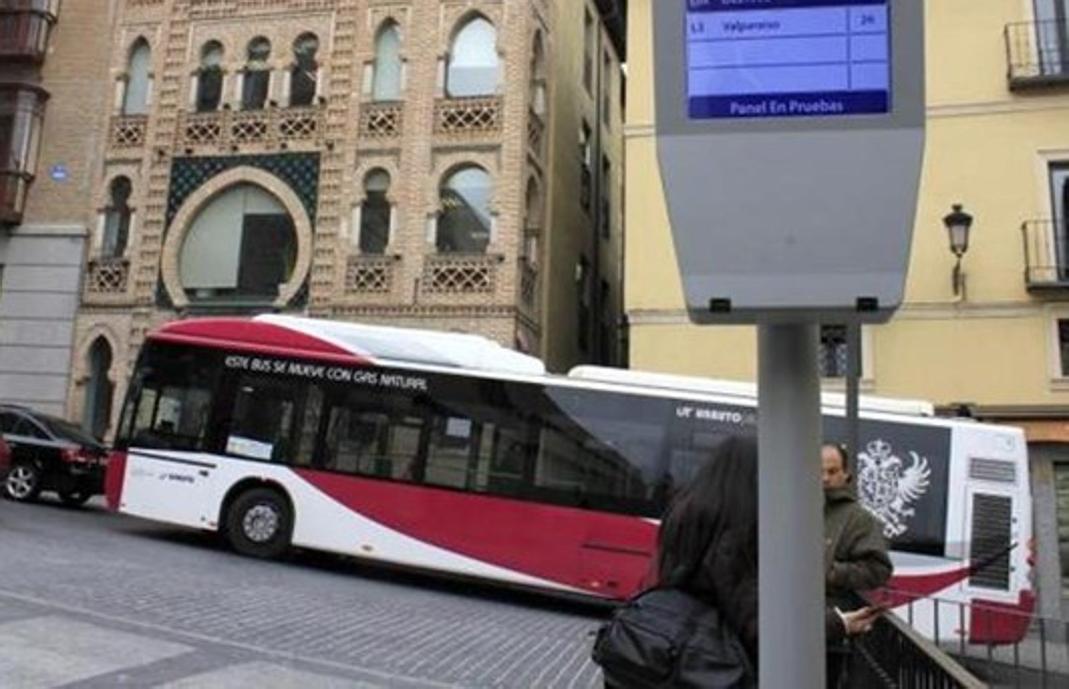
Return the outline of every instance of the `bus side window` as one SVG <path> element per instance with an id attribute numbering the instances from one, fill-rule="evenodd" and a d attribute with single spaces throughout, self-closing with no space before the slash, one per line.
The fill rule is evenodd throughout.
<path id="1" fill-rule="evenodd" d="M 484 486 L 489 492 L 506 495 L 518 495 L 523 493 L 534 450 L 529 440 L 529 429 L 525 426 L 497 426 L 492 434 L 484 433 L 484 444 L 483 456 L 488 455 L 485 446 L 491 442 L 489 466 L 481 462 L 480 467 L 485 469 L 480 472 L 477 485 Z"/>
<path id="2" fill-rule="evenodd" d="M 424 417 L 416 412 L 412 400 L 406 396 L 350 390 L 333 398 L 326 416 L 326 430 L 323 441 L 320 461 L 323 469 L 395 480 L 414 481 L 421 478 L 419 462 L 424 424 Z"/>
<path id="3" fill-rule="evenodd" d="M 568 504 L 579 504 L 585 491 L 585 475 L 584 466 L 588 460 L 584 448 L 572 438 L 552 426 L 546 425 L 541 432 L 541 440 L 536 464 L 534 481 L 536 489 L 551 500 Z"/>
<path id="4" fill-rule="evenodd" d="M 310 385 L 304 403 L 304 408 L 300 415 L 301 420 L 298 425 L 298 433 L 297 450 L 293 462 L 298 466 L 311 466 L 315 460 L 316 444 L 323 416 L 324 395 L 321 389 L 315 385 Z"/>
<path id="5" fill-rule="evenodd" d="M 465 416 L 451 414 L 447 412 L 435 414 L 431 418 L 431 434 L 424 477 L 424 481 L 429 484 L 458 488 L 469 487 L 469 470 L 473 475 L 478 456 L 482 426 Z"/>
<path id="6" fill-rule="evenodd" d="M 294 460 L 294 437 L 296 433 L 297 410 L 305 389 L 299 384 L 246 375 L 241 377 L 236 389 L 225 450 L 229 454 L 258 460 L 288 463 Z"/>

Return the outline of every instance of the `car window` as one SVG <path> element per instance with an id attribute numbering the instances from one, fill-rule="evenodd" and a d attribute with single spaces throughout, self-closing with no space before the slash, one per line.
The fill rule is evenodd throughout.
<path id="1" fill-rule="evenodd" d="M 17 419 L 13 432 L 14 435 L 43 440 L 49 440 L 48 436 L 34 423 L 24 417 Z"/>
<path id="2" fill-rule="evenodd" d="M 100 444 L 100 441 L 80 427 L 68 421 L 53 417 L 42 416 L 37 418 L 53 435 L 83 445 L 95 446 Z"/>

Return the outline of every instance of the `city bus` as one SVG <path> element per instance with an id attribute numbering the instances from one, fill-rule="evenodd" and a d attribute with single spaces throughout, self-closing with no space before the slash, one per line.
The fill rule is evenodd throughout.
<path id="1" fill-rule="evenodd" d="M 478 336 L 346 323 L 278 315 L 250 318 L 189 319 L 166 324 L 146 337 L 128 388 L 105 483 L 109 508 L 133 516 L 222 534 L 239 554 L 275 558 L 293 547 L 326 551 L 436 573 L 570 595 L 622 601 L 648 583 L 659 518 L 672 496 L 725 436 L 756 433 L 756 397 L 754 385 L 595 367 L 578 367 L 568 375 L 548 375 L 541 361 Z M 1012 641 L 1023 632 L 1033 605 L 1028 556 L 1032 512 L 1025 439 L 1020 429 L 933 417 L 931 404 L 862 397 L 856 480 L 861 499 L 880 520 L 891 543 L 895 574 L 883 598 L 925 632 L 925 624 L 976 641 Z M 826 394 L 823 401 L 825 437 L 840 442 L 846 434 L 843 396 Z M 929 615 L 917 608 L 934 599 L 954 603 Z"/>

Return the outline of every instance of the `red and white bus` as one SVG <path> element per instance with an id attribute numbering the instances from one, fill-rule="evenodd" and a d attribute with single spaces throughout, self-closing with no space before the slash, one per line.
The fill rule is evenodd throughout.
<path id="1" fill-rule="evenodd" d="M 106 479 L 109 506 L 126 514 L 224 534 L 239 553 L 275 557 L 292 545 L 515 586 L 610 599 L 629 597 L 646 581 L 655 544 L 657 520 L 676 488 L 687 481 L 716 444 L 729 434 L 756 433 L 754 386 L 583 366 L 566 376 L 548 375 L 540 361 L 475 336 L 266 315 L 250 319 L 204 319 L 173 322 L 148 335 L 131 381 Z M 1027 550 L 1031 535 L 1031 503 L 1025 440 L 1019 429 L 931 417 L 931 405 L 862 398 L 857 484 L 867 506 L 882 519 L 893 546 L 895 604 L 935 598 L 971 606 L 944 605 L 939 624 L 974 641 L 1005 641 L 1023 633 L 1033 603 Z M 845 433 L 842 397 L 825 396 L 825 436 L 840 441 Z M 933 616 L 915 610 L 918 627 Z"/>

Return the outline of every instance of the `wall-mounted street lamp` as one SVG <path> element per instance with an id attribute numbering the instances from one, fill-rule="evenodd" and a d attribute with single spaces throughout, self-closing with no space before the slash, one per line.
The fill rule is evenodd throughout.
<path id="1" fill-rule="evenodd" d="M 965 291 L 965 280 L 961 265 L 962 259 L 968 248 L 970 231 L 974 218 L 963 210 L 962 204 L 954 204 L 952 212 L 944 217 L 943 221 L 948 233 L 950 249 L 956 258 L 956 263 L 952 273 L 952 288 L 955 296 L 962 296 Z"/>

